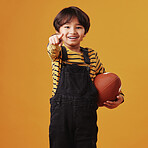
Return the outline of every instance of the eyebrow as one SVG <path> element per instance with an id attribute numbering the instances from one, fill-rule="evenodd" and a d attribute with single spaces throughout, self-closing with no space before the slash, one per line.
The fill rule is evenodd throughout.
<path id="1" fill-rule="evenodd" d="M 69 22 L 68 22 L 63 25 L 69 24 L 71 23 Z M 82 25 L 81 25 L 80 23 L 75 25 L 79 25 L 84 26 Z"/>

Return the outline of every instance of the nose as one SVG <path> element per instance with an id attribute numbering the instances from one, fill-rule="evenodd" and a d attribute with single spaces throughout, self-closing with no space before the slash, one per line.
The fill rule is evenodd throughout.
<path id="1" fill-rule="evenodd" d="M 71 27 L 70 32 L 70 33 L 75 34 L 76 32 L 76 31 L 75 27 Z"/>

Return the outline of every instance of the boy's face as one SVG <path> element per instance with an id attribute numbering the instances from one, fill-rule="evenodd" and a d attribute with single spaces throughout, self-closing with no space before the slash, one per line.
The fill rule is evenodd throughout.
<path id="1" fill-rule="evenodd" d="M 81 25 L 80 24 L 77 18 L 76 17 L 72 19 L 71 22 L 67 23 L 60 27 L 59 32 L 61 34 L 63 34 L 62 41 L 64 42 L 65 46 L 66 46 L 71 49 L 79 49 L 80 47 L 80 43 L 83 39 L 85 31 L 85 28 Z"/>

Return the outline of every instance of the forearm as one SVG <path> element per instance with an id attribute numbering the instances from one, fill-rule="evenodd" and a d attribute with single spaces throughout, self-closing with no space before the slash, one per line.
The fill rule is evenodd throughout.
<path id="1" fill-rule="evenodd" d="M 60 50 L 61 52 L 61 47 L 57 46 L 59 45 L 54 45 L 48 44 L 47 46 L 47 50 L 48 54 L 52 60 L 53 61 L 54 61 L 59 58 Z"/>

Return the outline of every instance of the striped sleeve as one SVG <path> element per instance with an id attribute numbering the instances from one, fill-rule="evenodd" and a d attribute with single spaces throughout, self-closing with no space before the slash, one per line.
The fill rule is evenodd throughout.
<path id="1" fill-rule="evenodd" d="M 106 71 L 104 67 L 103 66 L 103 65 L 98 57 L 97 53 L 97 51 L 95 56 L 96 58 L 96 75 L 103 73 L 107 72 Z"/>
<path id="2" fill-rule="evenodd" d="M 49 44 L 47 46 L 47 50 L 48 54 L 53 62 L 54 61 L 57 59 L 58 59 L 61 49 L 61 47 Z"/>

